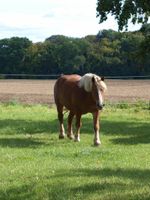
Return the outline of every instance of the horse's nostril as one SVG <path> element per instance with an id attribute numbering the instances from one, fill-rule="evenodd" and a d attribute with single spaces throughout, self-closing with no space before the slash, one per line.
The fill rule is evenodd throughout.
<path id="1" fill-rule="evenodd" d="M 103 106 L 102 104 L 97 103 L 97 106 L 99 110 L 102 110 Z"/>

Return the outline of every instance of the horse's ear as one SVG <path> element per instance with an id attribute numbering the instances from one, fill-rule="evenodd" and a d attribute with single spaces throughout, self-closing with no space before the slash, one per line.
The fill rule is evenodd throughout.
<path id="1" fill-rule="evenodd" d="M 106 79 L 103 77 L 101 77 L 101 80 L 104 81 Z"/>

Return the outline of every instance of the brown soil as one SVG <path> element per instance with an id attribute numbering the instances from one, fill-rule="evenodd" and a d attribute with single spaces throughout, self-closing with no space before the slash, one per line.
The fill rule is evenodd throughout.
<path id="1" fill-rule="evenodd" d="M 0 80 L 0 102 L 9 102 L 14 101 L 21 102 L 27 104 L 41 103 L 42 104 L 50 104 L 54 103 L 53 94 L 53 89 L 55 81 L 56 80 Z M 125 101 L 134 102 L 138 100 L 143 100 L 150 101 L 150 80 L 106 80 L 106 83 L 108 87 L 108 90 L 106 96 L 106 100 L 112 102 Z"/>

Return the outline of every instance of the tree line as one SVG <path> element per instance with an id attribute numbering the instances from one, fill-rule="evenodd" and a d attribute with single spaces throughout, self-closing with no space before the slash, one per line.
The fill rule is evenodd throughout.
<path id="1" fill-rule="evenodd" d="M 114 76 L 123 75 L 145 75 L 150 74 L 150 24 L 141 26 L 143 27 L 140 30 L 135 32 L 119 32 L 111 30 L 105 30 L 99 31 L 97 35 L 89 35 L 83 38 L 76 38 L 68 37 L 61 35 L 54 35 L 48 38 L 43 42 L 34 43 L 27 38 L 14 37 L 0 40 L 0 74 L 46 74 L 70 74 L 75 73 L 82 74 L 90 72 L 106 76 L 116 75 Z"/>

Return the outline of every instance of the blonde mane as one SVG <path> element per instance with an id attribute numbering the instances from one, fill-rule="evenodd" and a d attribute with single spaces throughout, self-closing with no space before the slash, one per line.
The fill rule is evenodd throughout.
<path id="1" fill-rule="evenodd" d="M 81 78 L 79 82 L 79 87 L 83 88 L 82 87 L 86 90 L 84 91 L 91 92 L 92 90 L 92 79 L 94 76 L 94 78 L 96 82 L 97 87 L 103 91 L 105 92 L 107 89 L 107 87 L 105 83 L 104 84 L 104 80 L 103 82 L 100 77 L 96 75 L 91 73 L 88 73 L 86 74 L 82 77 Z"/>

